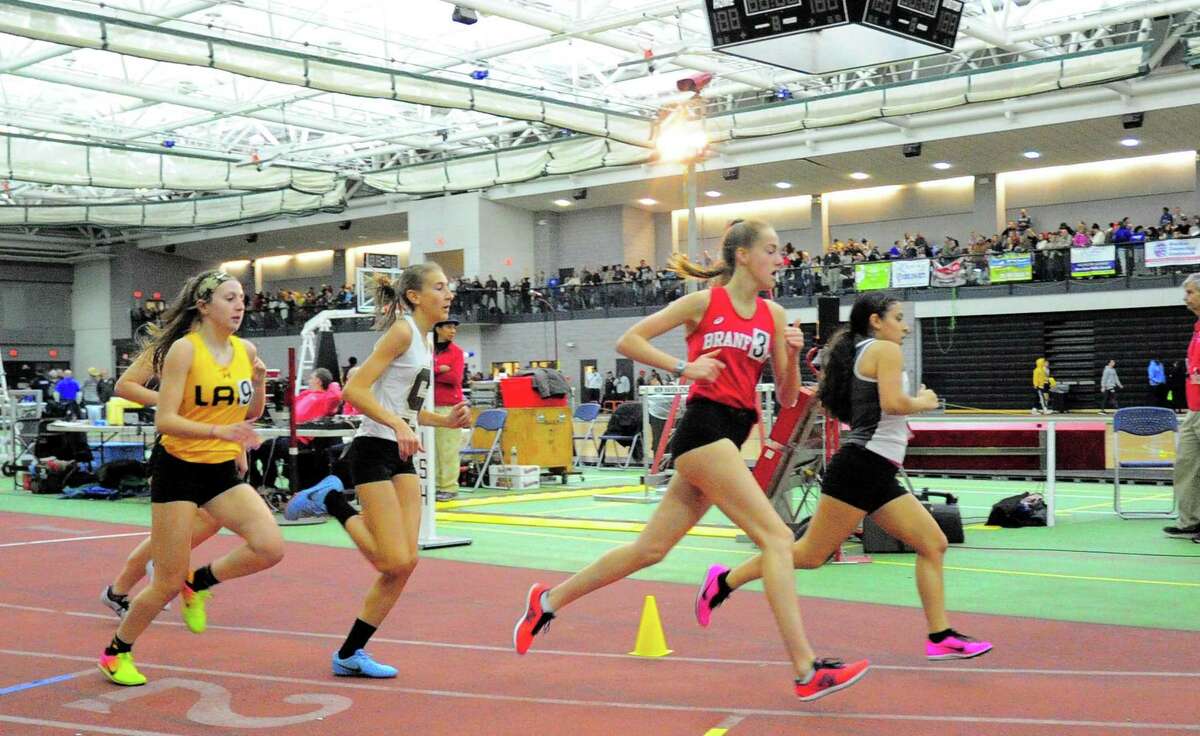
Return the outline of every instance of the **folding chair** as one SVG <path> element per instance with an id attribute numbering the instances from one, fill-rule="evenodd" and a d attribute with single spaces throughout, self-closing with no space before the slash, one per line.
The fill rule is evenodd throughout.
<path id="1" fill-rule="evenodd" d="M 597 461 L 597 467 L 605 465 L 606 453 L 609 442 L 616 442 L 628 445 L 628 451 L 621 467 L 628 468 L 634 456 L 641 448 L 642 439 L 641 424 L 641 402 L 630 401 L 622 404 L 614 411 L 604 434 L 597 438 L 599 449 L 599 455 Z"/>
<path id="2" fill-rule="evenodd" d="M 583 403 L 577 406 L 573 415 L 573 422 L 581 422 L 586 423 L 586 431 L 581 435 L 573 435 L 572 453 L 579 457 L 575 451 L 576 443 L 580 441 L 590 441 L 596 453 L 596 462 L 599 463 L 599 445 L 595 433 L 595 424 L 601 410 L 600 403 Z M 579 458 L 578 464 L 583 465 L 583 459 Z"/>
<path id="3" fill-rule="evenodd" d="M 1178 436 L 1178 422 L 1176 414 L 1170 409 L 1155 407 L 1130 407 L 1117 410 L 1114 415 L 1113 428 L 1114 494 L 1114 512 L 1123 519 L 1140 518 L 1173 518 L 1176 514 L 1173 495 L 1170 509 L 1131 511 L 1122 508 L 1120 477 L 1120 469 L 1162 469 L 1173 468 L 1175 460 L 1148 460 L 1142 461 L 1122 460 L 1120 453 L 1120 437 L 1122 433 L 1144 437 L 1172 432 L 1172 446 L 1177 448 Z"/>
<path id="4" fill-rule="evenodd" d="M 503 462 L 501 443 L 502 432 L 506 422 L 507 412 L 503 409 L 489 409 L 480 413 L 475 421 L 473 429 L 480 429 L 494 433 L 489 447 L 476 447 L 472 445 L 461 449 L 460 456 L 483 456 L 483 462 L 478 474 L 473 488 L 477 490 L 481 485 L 489 467 L 494 462 Z"/>

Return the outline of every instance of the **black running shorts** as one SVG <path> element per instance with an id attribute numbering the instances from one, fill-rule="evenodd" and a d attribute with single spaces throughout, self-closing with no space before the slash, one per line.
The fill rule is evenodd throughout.
<path id="1" fill-rule="evenodd" d="M 698 397 L 688 400 L 686 410 L 675 431 L 671 441 L 671 451 L 676 460 L 689 451 L 728 438 L 738 449 L 745 442 L 758 419 L 757 414 L 754 410 L 733 407 L 707 399 Z"/>
<path id="2" fill-rule="evenodd" d="M 358 436 L 353 439 L 349 452 L 349 460 L 352 479 L 356 486 L 364 484 L 390 480 L 397 475 L 417 475 L 412 457 L 400 458 L 397 441 L 367 436 Z"/>
<path id="3" fill-rule="evenodd" d="M 869 514 L 873 513 L 889 502 L 908 493 L 897 479 L 897 466 L 882 456 L 859 445 L 843 445 L 828 463 L 822 483 L 822 493 L 844 502 Z"/>
<path id="4" fill-rule="evenodd" d="M 152 503 L 165 503 L 177 501 L 186 501 L 202 506 L 223 493 L 244 482 L 239 475 L 234 460 L 218 463 L 199 463 L 182 460 L 173 455 L 164 448 L 158 447 L 152 454 L 152 468 L 150 486 Z"/>

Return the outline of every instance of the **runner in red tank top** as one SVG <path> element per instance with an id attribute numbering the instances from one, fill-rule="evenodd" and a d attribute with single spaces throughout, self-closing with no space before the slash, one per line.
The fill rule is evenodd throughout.
<path id="1" fill-rule="evenodd" d="M 710 300 L 706 311 L 697 328 L 687 336 L 688 359 L 694 361 L 704 354 L 714 350 L 718 351 L 715 357 L 726 366 L 715 382 L 694 384 L 689 394 L 689 399 L 700 397 L 731 406 L 755 411 L 756 387 L 769 354 L 775 330 L 775 321 L 768 301 L 756 296 L 752 315 L 748 319 L 741 316 L 734 307 L 724 286 L 714 286 L 709 290 Z"/>
<path id="2" fill-rule="evenodd" d="M 799 354 L 805 341 L 798 327 L 788 326 L 784 308 L 757 295 L 775 287 L 775 273 L 782 265 L 777 234 L 768 224 L 754 221 L 736 221 L 724 232 L 721 261 L 709 270 L 697 266 L 681 256 L 674 257 L 669 267 L 684 276 L 720 280 L 722 285 L 688 294 L 633 326 L 618 342 L 617 351 L 648 366 L 672 371 L 696 383 L 672 442 L 676 471 L 658 508 L 635 541 L 612 550 L 569 579 L 552 588 L 538 582 L 528 592 L 526 609 L 514 628 L 514 648 L 523 655 L 559 610 L 585 595 L 660 561 L 714 504 L 762 549 L 763 585 L 795 672 L 795 695 L 810 701 L 854 684 L 867 670 L 866 660 L 850 664 L 816 658 L 803 630 L 793 579 L 792 532 L 773 509 L 741 458 L 740 447 L 757 421 L 755 386 L 767 358 L 772 360 L 779 402 L 792 407 L 800 391 Z M 652 339 L 682 325 L 688 332 L 688 361 L 679 359 L 651 345 Z"/>

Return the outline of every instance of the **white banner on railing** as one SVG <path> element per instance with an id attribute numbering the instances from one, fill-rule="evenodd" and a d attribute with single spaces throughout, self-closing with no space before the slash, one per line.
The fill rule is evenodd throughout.
<path id="1" fill-rule="evenodd" d="M 1194 264 L 1200 263 L 1200 238 L 1191 238 L 1187 239 L 1174 239 L 1145 242 L 1145 265 L 1153 267 Z"/>
<path id="2" fill-rule="evenodd" d="M 925 259 L 917 260 L 898 260 L 892 262 L 891 277 L 891 288 L 923 288 L 929 286 L 930 278 L 930 268 L 929 261 Z"/>

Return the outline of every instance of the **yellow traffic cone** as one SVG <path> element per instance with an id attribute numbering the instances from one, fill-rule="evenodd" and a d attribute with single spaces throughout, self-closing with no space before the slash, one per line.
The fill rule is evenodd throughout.
<path id="1" fill-rule="evenodd" d="M 655 599 L 653 595 L 646 595 L 634 650 L 628 654 L 644 657 L 663 657 L 673 652 L 667 646 Z"/>

